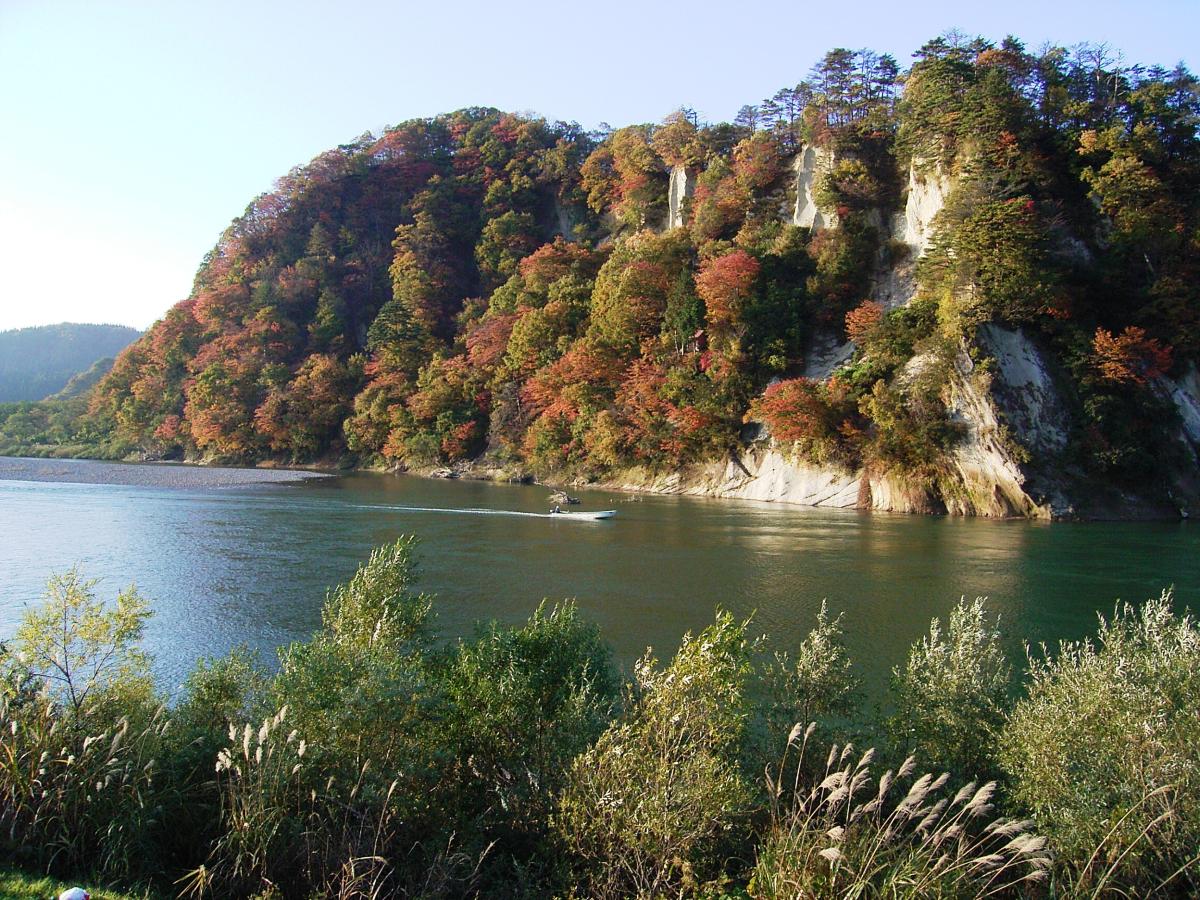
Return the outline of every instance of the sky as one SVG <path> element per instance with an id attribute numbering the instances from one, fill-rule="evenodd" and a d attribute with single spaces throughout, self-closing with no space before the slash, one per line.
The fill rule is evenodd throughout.
<path id="1" fill-rule="evenodd" d="M 65 321 L 122 323 L 144 329 L 189 292 L 196 266 L 232 219 L 280 176 L 326 149 L 404 120 L 471 106 L 492 106 L 595 126 L 655 121 L 684 105 L 711 121 L 729 120 L 741 107 L 798 82 L 827 50 L 840 46 L 890 52 L 905 66 L 923 42 L 951 28 L 997 40 L 1012 33 L 1034 50 L 1045 43 L 1109 42 L 1131 61 L 1200 69 L 1200 0 L 1007 0 L 1003 3 L 751 1 L 719 4 L 618 0 L 598 2 L 360 2 L 180 0 L 0 0 L 0 330 Z"/>

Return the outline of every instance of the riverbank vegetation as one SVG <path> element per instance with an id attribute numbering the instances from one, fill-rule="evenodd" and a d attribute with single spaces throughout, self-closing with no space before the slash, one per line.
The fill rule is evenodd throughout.
<path id="1" fill-rule="evenodd" d="M 575 125 L 474 107 L 364 135 L 292 170 L 237 218 L 200 265 L 192 292 L 120 357 L 83 408 L 0 410 L 0 450 L 17 453 L 297 462 L 349 459 L 390 466 L 446 466 L 480 459 L 546 477 L 603 477 L 632 466 L 657 471 L 721 457 L 740 446 L 746 419 L 762 422 L 793 452 L 813 462 L 937 482 L 964 430 L 949 409 L 947 388 L 970 355 L 985 373 L 989 351 L 974 337 L 987 324 L 1019 329 L 1050 361 L 1068 435 L 1044 466 L 1085 479 L 1170 492 L 1164 460 L 1189 465 L 1163 375 L 1185 376 L 1196 357 L 1200 215 L 1200 93 L 1189 71 L 1130 65 L 1104 45 L 1029 51 L 1013 38 L 996 42 L 951 33 L 922 45 L 909 68 L 870 50 L 832 49 L 801 82 L 742 109 L 733 122 L 707 123 L 683 109 L 659 123 L 588 132 Z M 904 198 L 933 186 L 942 210 L 923 238 L 906 233 Z M 850 339 L 858 355 L 835 374 L 816 346 Z M 1016 428 L 1003 432 L 1015 458 L 1023 458 Z"/>
<path id="2" fill-rule="evenodd" d="M 272 673 L 244 650 L 199 663 L 172 704 L 156 690 L 139 641 L 150 611 L 132 588 L 105 605 L 77 571 L 59 575 L 0 655 L 0 845 L 7 860 L 29 872 L 81 872 L 169 895 L 227 897 L 979 897 L 1190 896 L 1200 882 L 1200 626 L 1174 611 L 1171 595 L 1113 609 L 1089 641 L 1030 649 L 1028 664 L 1015 673 L 999 649 L 998 625 L 982 601 L 959 603 L 895 669 L 890 715 L 868 713 L 841 637 L 853 623 L 822 612 L 798 646 L 779 647 L 723 611 L 666 660 L 649 651 L 623 679 L 599 633 L 569 603 L 542 606 L 520 627 L 489 625 L 456 642 L 438 635 L 435 599 L 416 591 L 413 541 L 404 539 L 376 550 L 351 580 L 329 593 L 318 633 L 283 650 Z"/>

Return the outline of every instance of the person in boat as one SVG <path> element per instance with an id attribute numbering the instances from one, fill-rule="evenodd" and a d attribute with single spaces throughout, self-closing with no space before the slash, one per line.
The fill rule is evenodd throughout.
<path id="1" fill-rule="evenodd" d="M 560 505 L 555 503 L 551 510 L 551 514 L 561 514 L 561 510 Z"/>

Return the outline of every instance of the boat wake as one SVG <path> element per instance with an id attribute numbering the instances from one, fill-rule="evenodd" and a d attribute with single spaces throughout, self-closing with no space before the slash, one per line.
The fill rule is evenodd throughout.
<path id="1" fill-rule="evenodd" d="M 548 519 L 590 521 L 611 517 L 613 511 L 605 511 L 609 514 L 585 512 L 539 513 L 521 511 L 480 508 L 453 508 L 360 504 L 353 504 L 350 508 L 428 513 L 442 513 L 491 516 L 507 516 Z"/>

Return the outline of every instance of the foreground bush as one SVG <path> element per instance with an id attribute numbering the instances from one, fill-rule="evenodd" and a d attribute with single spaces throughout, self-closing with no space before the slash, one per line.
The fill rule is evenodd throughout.
<path id="1" fill-rule="evenodd" d="M 550 609 L 539 607 L 526 625 L 508 630 L 492 625 L 474 641 L 461 644 L 453 655 L 444 677 L 451 710 L 451 743 L 457 755 L 448 778 L 448 802 L 455 803 L 460 821 L 469 821 L 491 849 L 491 862 L 527 880 L 556 867 L 561 859 L 560 847 L 550 845 L 548 829 L 553 807 L 574 759 L 590 748 L 614 717 L 621 687 L 606 646 L 596 626 L 583 622 L 572 604 Z"/>
<path id="2" fill-rule="evenodd" d="M 989 776 L 996 773 L 995 745 L 1008 708 L 1012 673 L 1001 647 L 997 621 L 989 621 L 982 598 L 969 603 L 962 599 L 951 612 L 948 625 L 944 632 L 938 619 L 932 620 L 929 635 L 912 647 L 905 665 L 894 670 L 892 684 L 897 709 L 889 724 L 893 739 L 906 752 L 913 752 L 933 766 L 945 767 L 964 777 Z"/>
<path id="3" fill-rule="evenodd" d="M 1200 633 L 1192 619 L 1173 616 L 1169 594 L 1101 623 L 1097 643 L 1064 644 L 1057 655 L 1032 661 L 1027 697 L 1007 714 L 1008 669 L 981 603 L 960 603 L 944 632 L 936 622 L 897 673 L 896 741 L 963 775 L 915 775 L 913 756 L 875 776 L 874 751 L 818 750 L 813 729 L 792 728 L 783 759 L 769 762 L 799 714 L 825 721 L 827 733 L 874 727 L 856 708 L 856 685 L 840 622 L 822 608 L 814 629 L 790 653 L 764 657 L 743 624 L 722 613 L 662 668 L 648 651 L 623 687 L 598 632 L 569 605 L 539 608 L 524 626 L 484 626 L 470 640 L 439 641 L 430 598 L 414 591 L 413 541 L 404 539 L 376 550 L 353 578 L 328 596 L 319 632 L 281 652 L 279 672 L 269 676 L 244 649 L 198 665 L 173 709 L 156 692 L 138 644 L 148 611 L 132 590 L 107 607 L 75 572 L 51 580 L 45 606 L 29 614 L 10 647 L 0 649 L 0 854 L 24 868 L 59 873 L 87 871 L 128 884 L 150 880 L 165 892 L 208 897 L 714 897 L 915 897 L 1193 895 L 1200 886 Z M 1007 778 L 1001 789 L 985 775 L 999 762 Z"/>
<path id="4" fill-rule="evenodd" d="M 1200 633 L 1194 618 L 1173 615 L 1169 591 L 1140 607 L 1119 606 L 1111 620 L 1101 618 L 1096 641 L 1063 643 L 1056 656 L 1031 659 L 1028 696 L 1017 705 L 1001 737 L 1001 759 L 1012 777 L 1015 801 L 1028 808 L 1053 840 L 1063 862 L 1073 869 L 1080 892 L 1125 886 L 1143 894 L 1169 889 L 1193 896 L 1200 888 Z"/>
<path id="5" fill-rule="evenodd" d="M 686 635 L 674 660 L 663 670 L 649 654 L 637 664 L 627 714 L 602 735 L 596 745 L 575 759 L 562 797 L 556 824 L 567 848 L 576 859 L 588 897 L 673 896 L 723 874 L 720 868 L 748 825 L 753 793 L 738 763 L 748 715 L 747 691 L 751 670 L 745 626 L 722 612 L 714 625 L 694 637 Z"/>
<path id="6" fill-rule="evenodd" d="M 0 844 L 12 859 L 28 864 L 93 870 L 108 876 L 140 876 L 161 857 L 164 817 L 179 809 L 181 785 L 157 779 L 167 747 L 168 721 L 153 692 L 146 659 L 137 646 L 149 613 L 145 602 L 132 590 L 121 593 L 111 609 L 95 597 L 94 586 L 73 570 L 50 580 L 42 607 L 28 613 L 10 649 L 0 649 Z"/>

